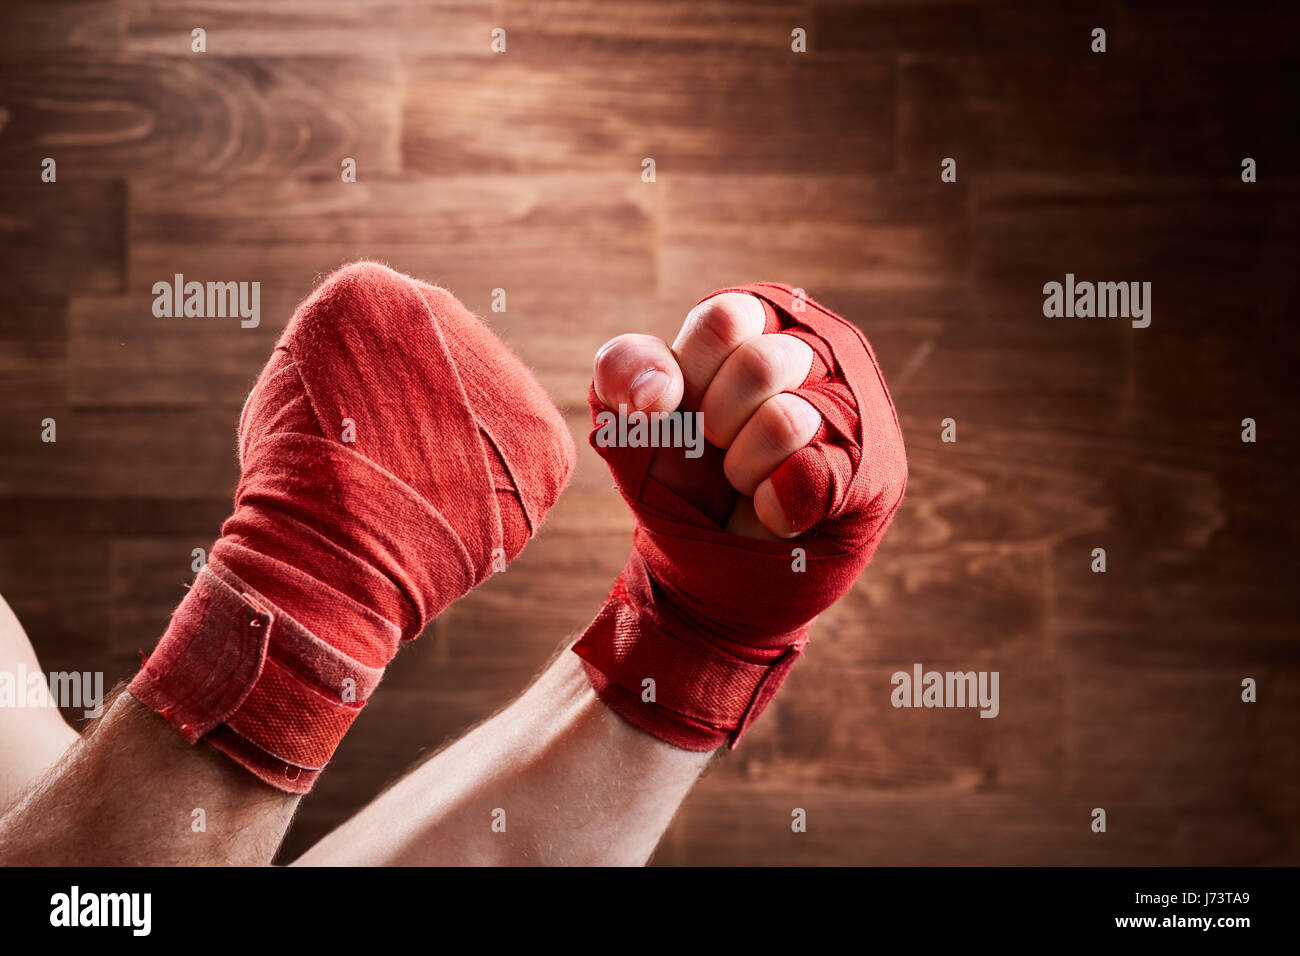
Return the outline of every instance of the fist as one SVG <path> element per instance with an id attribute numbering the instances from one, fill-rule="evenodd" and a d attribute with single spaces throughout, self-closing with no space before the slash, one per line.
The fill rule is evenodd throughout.
<path id="1" fill-rule="evenodd" d="M 811 346 L 789 334 L 764 334 L 766 316 L 760 300 L 746 293 L 727 292 L 712 296 L 691 310 L 671 346 L 653 335 L 622 334 L 604 344 L 595 357 L 593 382 L 597 397 L 609 408 L 668 413 L 677 410 L 698 413 L 707 445 L 703 456 L 692 458 L 681 448 L 661 448 L 655 454 L 649 474 L 734 535 L 762 539 L 790 538 L 798 534 L 782 507 L 770 475 L 823 432 L 823 417 L 812 404 L 792 392 L 804 385 L 815 360 Z"/>

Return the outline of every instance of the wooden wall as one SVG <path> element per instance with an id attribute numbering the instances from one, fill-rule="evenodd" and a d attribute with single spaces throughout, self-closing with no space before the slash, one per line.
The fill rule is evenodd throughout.
<path id="1" fill-rule="evenodd" d="M 233 429 L 242 400 L 296 302 L 336 265 L 367 256 L 448 286 L 526 358 L 582 438 L 591 355 L 607 337 L 633 329 L 671 336 L 691 302 L 712 288 L 760 278 L 792 282 L 860 324 L 874 343 L 898 404 L 912 466 L 908 500 L 857 588 L 820 621 L 808 656 L 744 746 L 717 763 L 683 808 L 656 859 L 677 864 L 854 863 L 1242 864 L 1300 862 L 1300 679 L 1296 600 L 1297 15 L 1287 3 L 1209 5 L 1141 0 L 1068 4 L 989 2 L 385 0 L 202 3 L 195 0 L 5 0 L 0 50 L 0 589 L 22 618 L 46 667 L 129 676 L 180 598 L 194 548 L 210 545 L 235 487 Z M 447 612 L 399 661 L 294 826 L 284 856 L 297 854 L 417 757 L 499 708 L 592 615 L 626 556 L 630 523 L 596 455 L 584 446 L 571 490 L 520 561 Z M 914 665 L 1000 671 L 1001 714 L 891 708 L 889 674 Z M 197 280 L 261 281 L 262 324 L 153 318 L 151 285 L 178 273 Z M 1082 279 L 1151 281 L 1152 323 L 1043 317 L 1042 285 L 1070 272 Z M 1091 808 L 1107 808 L 1108 833 L 1089 832 Z M 808 810 L 808 833 L 790 833 L 791 808 Z M 1107 53 L 1089 52 L 1093 27 L 1107 29 Z M 1240 701 L 1242 678 L 1258 681 L 1259 703 Z M 940 183 L 942 158 L 957 159 L 957 183 Z M 1258 183 L 1241 182 L 1242 157 L 1258 161 Z M 39 441 L 43 418 L 57 419 L 57 444 Z M 207 29 L 207 53 L 190 52 L 192 28 Z M 358 183 L 339 181 L 344 157 L 357 160 Z M 507 290 L 508 312 L 490 313 L 492 289 Z M 42 158 L 57 160 L 57 183 L 40 182 Z M 489 51 L 494 27 L 507 29 L 506 54 Z M 1095 547 L 1107 549 L 1107 574 L 1089 571 Z M 807 30 L 808 53 L 791 52 L 793 28 Z M 940 442 L 942 419 L 957 421 L 957 443 Z M 1240 441 L 1244 417 L 1258 422 L 1258 442 Z M 656 182 L 641 181 L 642 158 L 656 160 Z"/>

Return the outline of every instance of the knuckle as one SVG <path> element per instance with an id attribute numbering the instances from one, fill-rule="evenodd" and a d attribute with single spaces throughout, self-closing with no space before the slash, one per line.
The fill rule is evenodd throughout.
<path id="1" fill-rule="evenodd" d="M 736 353 L 737 370 L 741 378 L 743 386 L 751 390 L 769 392 L 780 387 L 785 379 L 786 369 L 785 354 L 778 344 L 767 341 L 772 336 L 766 336 L 744 343 Z"/>
<path id="2" fill-rule="evenodd" d="M 766 439 L 775 447 L 790 447 L 806 443 L 816 431 L 819 417 L 808 403 L 794 395 L 782 393 L 766 401 L 761 409 L 760 426 Z"/>
<path id="3" fill-rule="evenodd" d="M 721 304 L 714 304 L 704 307 L 697 317 L 694 327 L 701 336 L 719 345 L 731 345 L 740 339 L 740 324 L 737 317 L 732 310 Z"/>
<path id="4" fill-rule="evenodd" d="M 718 346 L 729 349 L 737 345 L 752 334 L 751 323 L 742 306 L 732 297 L 721 295 L 698 305 L 692 320 L 692 329 L 696 334 Z"/>

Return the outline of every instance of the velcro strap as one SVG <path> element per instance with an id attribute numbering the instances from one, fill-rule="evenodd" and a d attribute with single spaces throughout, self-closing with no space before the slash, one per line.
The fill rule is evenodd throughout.
<path id="1" fill-rule="evenodd" d="M 168 720 L 191 745 L 219 728 L 226 738 L 233 732 L 262 754 L 257 763 L 282 762 L 298 771 L 323 769 L 382 676 L 383 668 L 364 666 L 315 636 L 216 561 L 209 562 L 172 618 L 168 631 L 129 687 L 133 696 Z"/>
<path id="2" fill-rule="evenodd" d="M 191 744 L 225 721 L 247 697 L 262 670 L 269 640 L 271 615 L 215 574 L 210 566 L 204 568 L 173 615 L 166 633 L 129 686 L 132 696 L 164 717 Z"/>
<path id="3" fill-rule="evenodd" d="M 363 706 L 364 700 L 350 703 L 332 699 L 314 688 L 295 674 L 273 656 L 268 657 L 259 679 L 241 706 L 226 722 L 230 729 L 279 760 L 304 769 L 319 770 L 325 766 Z"/>
<path id="4" fill-rule="evenodd" d="M 677 636 L 639 614 L 621 599 L 617 587 L 572 649 L 611 684 L 627 692 L 616 697 L 602 695 L 608 705 L 640 727 L 649 719 L 661 722 L 669 712 L 678 716 L 702 746 L 728 740 L 732 748 L 770 701 L 804 646 L 804 638 L 797 639 L 773 664 L 752 663 L 728 655 L 705 642 Z M 646 700 L 647 679 L 653 680 L 654 700 Z M 625 711 L 639 706 L 646 711 L 636 719 Z"/>

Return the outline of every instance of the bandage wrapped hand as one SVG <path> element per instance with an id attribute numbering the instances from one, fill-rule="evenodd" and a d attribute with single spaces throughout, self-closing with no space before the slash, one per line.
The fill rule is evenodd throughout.
<path id="1" fill-rule="evenodd" d="M 590 438 L 636 517 L 632 556 L 598 615 L 574 646 L 599 697 L 626 720 L 664 741 L 686 749 L 706 750 L 737 741 L 766 706 L 805 647 L 809 624 L 851 587 L 873 555 L 902 500 L 908 474 L 901 429 L 874 353 L 859 329 L 788 286 L 760 283 L 713 293 L 693 309 L 672 348 L 649 336 L 620 336 L 598 353 L 590 401 L 595 425 Z M 708 443 L 702 454 L 667 442 L 610 443 L 609 415 L 674 412 L 697 417 Z M 691 436 L 690 424 L 675 423 L 658 434 Z"/>
<path id="2" fill-rule="evenodd" d="M 309 790 L 404 641 L 413 639 L 442 609 L 518 555 L 560 493 L 573 469 L 574 451 L 565 423 L 527 368 L 448 292 L 375 263 L 361 262 L 338 270 L 299 306 L 245 404 L 237 430 L 241 473 L 233 513 L 164 636 L 130 686 L 131 695 L 166 718 L 187 741 L 209 743 L 273 786 L 296 793 Z"/>

